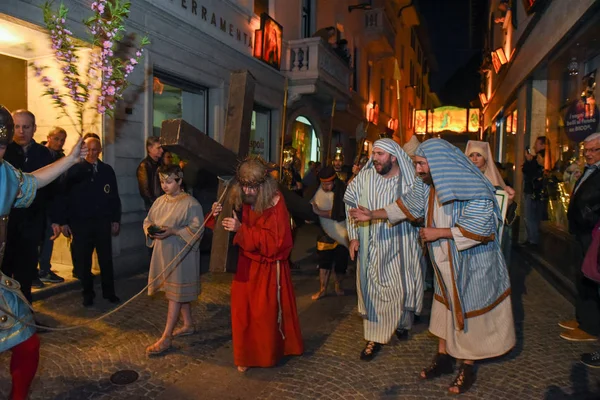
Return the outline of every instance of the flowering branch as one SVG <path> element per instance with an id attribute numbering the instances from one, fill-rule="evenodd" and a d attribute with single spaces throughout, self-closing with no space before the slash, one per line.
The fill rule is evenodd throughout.
<path id="1" fill-rule="evenodd" d="M 61 90 L 44 72 L 47 66 L 41 66 L 35 62 L 30 64 L 45 88 L 44 94 L 51 97 L 54 105 L 64 115 L 70 118 L 79 134 L 82 136 L 85 110 L 96 110 L 96 116 L 103 114 L 114 116 L 115 103 L 123 98 L 122 96 L 129 83 L 126 79 L 133 71 L 143 54 L 143 47 L 150 43 L 147 37 L 142 38 L 134 53 L 123 57 L 115 55 L 115 51 L 123 37 L 125 29 L 124 22 L 129 15 L 130 5 L 129 1 L 113 0 L 96 0 L 91 6 L 94 15 L 83 22 L 91 33 L 93 46 L 83 79 L 79 72 L 79 59 L 71 32 L 65 25 L 69 10 L 61 3 L 57 11 L 53 11 L 51 2 L 43 5 L 44 19 L 51 41 L 53 50 L 63 76 Z M 67 99 L 75 106 L 75 112 L 72 116 L 67 104 Z"/>

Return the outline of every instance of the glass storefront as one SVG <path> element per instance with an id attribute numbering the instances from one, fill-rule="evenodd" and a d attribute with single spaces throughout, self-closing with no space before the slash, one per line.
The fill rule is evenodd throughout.
<path id="1" fill-rule="evenodd" d="M 547 110 L 545 124 L 545 135 L 549 143 L 547 147 L 545 186 L 548 196 L 548 220 L 562 229 L 568 230 L 568 222 L 566 216 L 570 195 L 577 180 L 581 175 L 585 164 L 582 151 L 582 141 L 590 134 L 598 131 L 599 111 L 595 99 L 600 93 L 596 85 L 600 63 L 600 44 L 596 39 L 600 34 L 600 14 L 596 13 L 574 36 L 557 54 L 549 63 L 547 79 Z"/>
<path id="2" fill-rule="evenodd" d="M 258 156 L 267 161 L 272 161 L 271 158 L 271 111 L 268 109 L 255 104 L 252 116 L 250 139 L 250 154 L 253 155 Z"/>
<path id="3" fill-rule="evenodd" d="M 208 90 L 204 87 L 181 79 L 170 74 L 155 70 L 153 81 L 153 136 L 160 136 L 160 131 L 163 120 L 181 118 L 196 128 L 210 136 L 208 129 Z"/>

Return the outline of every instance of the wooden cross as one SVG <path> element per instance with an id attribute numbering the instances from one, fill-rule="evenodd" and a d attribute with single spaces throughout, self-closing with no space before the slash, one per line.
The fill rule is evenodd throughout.
<path id="1" fill-rule="evenodd" d="M 251 122 L 254 103 L 254 96 L 255 80 L 248 71 L 237 71 L 231 73 L 228 103 L 223 146 L 196 128 L 181 119 L 163 121 L 161 132 L 161 143 L 166 149 L 175 153 L 184 158 L 195 160 L 200 168 L 218 176 L 234 176 L 240 158 L 244 158 L 249 152 Z M 233 211 L 228 202 L 223 201 L 223 211 L 216 222 L 211 249 L 210 272 L 235 272 L 237 263 L 237 249 L 232 244 L 233 235 L 223 229 L 221 223 L 223 218 L 231 216 Z M 220 179 L 217 199 L 221 196 L 226 185 Z"/>

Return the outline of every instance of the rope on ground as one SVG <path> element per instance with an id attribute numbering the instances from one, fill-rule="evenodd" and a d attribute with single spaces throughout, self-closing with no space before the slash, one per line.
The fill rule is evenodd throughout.
<path id="1" fill-rule="evenodd" d="M 202 231 L 212 214 L 212 210 L 205 218 L 201 226 L 191 239 L 184 247 L 170 262 L 165 269 L 152 280 L 145 287 L 132 297 L 114 309 L 97 317 L 72 326 L 52 327 L 42 326 L 23 320 L 19 318 L 9 311 L 0 306 L 0 311 L 14 319 L 18 322 L 28 326 L 39 328 L 48 331 L 69 331 L 82 328 L 91 324 L 102 320 L 121 310 L 122 309 L 144 293 L 150 286 L 167 272 L 168 272 L 167 276 L 178 266 L 180 262 L 179 258 L 199 239 L 199 233 Z M 233 178 L 231 178 L 225 182 L 225 186 L 223 192 L 217 202 L 220 204 L 228 190 L 229 185 Z"/>

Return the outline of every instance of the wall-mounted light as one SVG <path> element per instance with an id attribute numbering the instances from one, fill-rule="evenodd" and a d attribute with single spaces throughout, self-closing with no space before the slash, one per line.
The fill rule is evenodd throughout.
<path id="1" fill-rule="evenodd" d="M 488 101 L 487 97 L 485 93 L 480 92 L 479 95 L 479 99 L 480 97 L 481 104 L 485 106 L 488 102 Z"/>
<path id="2" fill-rule="evenodd" d="M 499 47 L 499 48 L 495 50 L 495 52 L 497 55 L 502 65 L 506 64 L 508 61 L 508 60 L 503 48 L 501 47 Z"/>
<path id="3" fill-rule="evenodd" d="M 572 57 L 571 61 L 569 63 L 567 68 L 569 75 L 574 76 L 578 75 L 579 65 L 577 61 L 576 57 Z"/>
<path id="4" fill-rule="evenodd" d="M 399 119 L 391 118 L 388 122 L 387 126 L 390 130 L 395 131 L 397 130 L 398 126 L 398 120 Z"/>
<path id="5" fill-rule="evenodd" d="M 379 107 L 377 103 L 378 102 L 375 102 L 367 104 L 366 113 L 367 122 L 374 123 L 376 126 L 378 122 L 379 111 Z"/>

